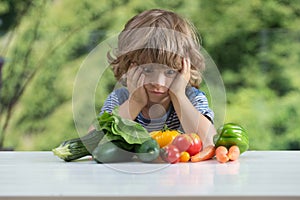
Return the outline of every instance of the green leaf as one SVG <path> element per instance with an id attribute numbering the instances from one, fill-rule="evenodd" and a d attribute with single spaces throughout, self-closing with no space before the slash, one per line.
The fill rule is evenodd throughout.
<path id="1" fill-rule="evenodd" d="M 112 112 L 111 114 L 105 111 L 102 115 L 98 117 L 99 124 L 101 129 L 107 131 L 106 134 L 106 139 L 110 141 L 115 140 L 122 140 L 128 144 L 141 144 L 146 141 L 150 138 L 150 136 L 147 130 L 140 124 L 132 120 L 122 118 L 118 113 L 118 107 L 116 107 Z"/>

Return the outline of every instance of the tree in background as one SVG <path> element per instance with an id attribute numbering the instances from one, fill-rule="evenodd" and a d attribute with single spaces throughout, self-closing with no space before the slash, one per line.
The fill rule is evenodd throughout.
<path id="1" fill-rule="evenodd" d="M 299 124 L 300 106 L 296 103 L 300 96 L 299 89 L 300 80 L 295 77 L 299 74 L 299 66 L 300 60 L 298 56 L 300 52 L 299 39 L 300 8 L 298 1 L 279 1 L 273 0 L 261 1 L 257 0 L 249 1 L 244 0 L 240 1 L 216 1 L 201 1 L 200 7 L 203 12 L 199 12 L 197 26 L 203 34 L 203 42 L 220 69 L 225 84 L 228 101 L 227 108 L 227 121 L 235 121 L 245 126 L 249 132 L 252 149 L 300 149 L 300 135 L 296 133 L 297 126 Z"/>
<path id="2" fill-rule="evenodd" d="M 21 19 L 27 12 L 31 6 L 31 2 L 27 3 L 23 2 L 20 2 L 19 6 L 15 6 L 11 1 L 2 1 L 0 4 L 2 9 L 0 10 L 1 16 L 1 32 L 4 32 L 6 30 L 12 30 L 11 33 L 7 34 L 5 41 L 6 45 L 1 51 L 0 83 L 0 91 L 1 89 L 0 98 L 1 102 L 0 113 L 0 120 L 1 124 L 0 129 L 0 148 L 2 148 L 5 137 L 5 132 L 7 128 L 12 114 L 12 110 L 21 95 L 23 91 L 26 86 L 26 84 L 23 85 L 23 87 L 15 80 L 15 76 L 11 76 L 10 87 L 11 90 L 15 90 L 13 94 L 7 90 L 7 78 L 4 76 L 2 84 L 2 68 L 5 60 L 3 56 L 7 54 L 8 50 L 8 46 L 12 43 L 12 37 L 13 33 L 17 28 L 20 23 Z M 6 72 L 5 70 L 3 74 L 7 76 Z"/>
<path id="3" fill-rule="evenodd" d="M 75 5 L 73 1 L 56 2 L 48 1 L 28 1 L 23 3 L 7 1 L 1 3 L 7 7 L 7 12 L 2 16 L 11 16 L 10 20 L 13 25 L 7 26 L 7 35 L 4 36 L 4 41 L 9 40 L 7 41 L 1 54 L 9 59 L 3 71 L 3 79 L 0 97 L 1 101 L 0 114 L 0 148 L 2 146 L 10 124 L 14 124 L 17 130 L 21 130 L 23 135 L 40 134 L 44 132 L 46 124 L 45 119 L 50 115 L 61 105 L 68 100 L 70 96 L 65 95 L 62 84 L 64 79 L 58 80 L 58 75 L 63 68 L 62 66 L 76 57 L 82 55 L 81 48 L 85 46 L 88 40 L 90 31 L 106 25 L 99 22 L 101 13 L 108 12 L 113 5 L 108 3 L 102 12 L 94 13 L 89 7 L 90 5 L 83 1 L 79 1 Z M 14 16 L 9 12 L 14 12 L 22 11 L 20 16 Z M 69 12 L 64 10 L 66 6 L 70 8 Z M 76 17 L 80 10 L 80 17 Z M 16 140 L 16 144 L 23 140 Z M 16 109 L 19 105 L 18 104 L 24 105 Z M 12 118 L 16 120 L 11 123 Z M 58 16 L 56 12 L 61 13 Z M 63 126 L 69 125 L 68 123 Z"/>

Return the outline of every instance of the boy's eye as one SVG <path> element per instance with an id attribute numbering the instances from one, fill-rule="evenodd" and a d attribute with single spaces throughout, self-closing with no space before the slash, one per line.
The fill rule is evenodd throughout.
<path id="1" fill-rule="evenodd" d="M 165 75 L 170 77 L 171 75 L 171 77 L 176 75 L 176 72 L 178 71 L 171 69 L 165 71 Z"/>
<path id="2" fill-rule="evenodd" d="M 144 67 L 143 70 L 144 73 L 152 73 L 153 72 L 153 68 L 151 67 Z"/>

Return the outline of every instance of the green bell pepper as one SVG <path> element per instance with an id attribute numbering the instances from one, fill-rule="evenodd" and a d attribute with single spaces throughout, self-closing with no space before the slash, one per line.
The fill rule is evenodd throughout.
<path id="1" fill-rule="evenodd" d="M 237 124 L 233 123 L 227 123 L 217 129 L 217 133 L 213 138 L 216 148 L 219 146 L 225 146 L 228 150 L 231 146 L 235 145 L 238 146 L 241 154 L 249 149 L 249 140 L 247 132 L 243 127 Z"/>

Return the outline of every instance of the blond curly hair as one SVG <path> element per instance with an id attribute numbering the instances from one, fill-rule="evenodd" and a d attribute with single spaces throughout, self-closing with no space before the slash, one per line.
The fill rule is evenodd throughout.
<path id="1" fill-rule="evenodd" d="M 126 74 L 132 62 L 141 65 L 151 63 L 159 63 L 175 69 L 182 70 L 182 58 L 189 58 L 191 62 L 191 77 L 189 83 L 194 87 L 198 88 L 202 80 L 202 74 L 205 68 L 204 56 L 200 52 L 200 42 L 194 27 L 188 20 L 173 12 L 159 9 L 153 9 L 142 12 L 129 20 L 118 37 L 118 46 L 113 53 L 109 52 L 107 53 L 108 60 L 113 70 L 115 77 L 118 81 Z"/>

